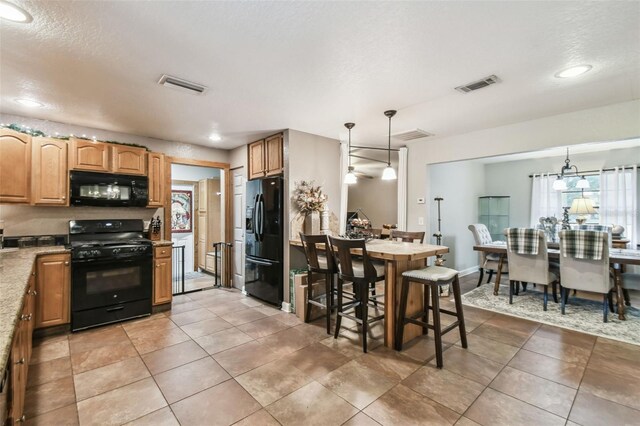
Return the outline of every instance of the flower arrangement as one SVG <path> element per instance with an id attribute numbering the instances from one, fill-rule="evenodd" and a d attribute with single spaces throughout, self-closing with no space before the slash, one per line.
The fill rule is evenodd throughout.
<path id="1" fill-rule="evenodd" d="M 297 183 L 296 182 L 296 187 L 293 198 L 294 198 L 294 202 L 300 212 L 304 214 L 308 214 L 314 212 L 319 212 L 323 211 L 328 197 L 322 192 L 321 186 L 314 186 L 314 181 L 302 181 Z"/>
<path id="2" fill-rule="evenodd" d="M 352 227 L 357 228 L 369 228 L 370 226 L 370 221 L 367 219 L 353 218 L 355 219 L 351 219 L 350 223 Z"/>

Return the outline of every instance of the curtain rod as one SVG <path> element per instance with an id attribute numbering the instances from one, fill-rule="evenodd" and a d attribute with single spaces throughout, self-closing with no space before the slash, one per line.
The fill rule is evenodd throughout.
<path id="1" fill-rule="evenodd" d="M 603 168 L 605 169 L 597 170 L 593 170 L 582 172 L 578 174 L 572 174 L 569 176 L 595 175 L 598 174 L 602 171 L 606 172 L 607 171 L 613 171 L 616 169 L 614 168 Z M 637 166 L 621 166 L 617 168 L 620 169 L 631 169 L 634 167 L 639 167 Z M 556 173 L 536 173 L 536 175 L 546 174 L 558 176 L 560 174 Z M 528 178 L 533 178 L 534 174 L 530 174 Z"/>

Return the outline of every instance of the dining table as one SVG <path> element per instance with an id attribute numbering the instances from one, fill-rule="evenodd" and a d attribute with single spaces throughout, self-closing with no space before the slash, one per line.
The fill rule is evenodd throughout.
<path id="1" fill-rule="evenodd" d="M 640 250 L 611 248 L 609 250 L 609 260 L 614 272 L 614 284 L 616 289 L 618 318 L 621 320 L 626 320 L 625 311 L 625 299 L 623 285 L 623 275 L 622 273 L 624 265 L 640 265 Z M 476 245 L 472 248 L 476 251 L 495 254 L 499 256 L 498 267 L 493 294 L 498 295 L 502 275 L 502 271 L 507 255 L 507 247 L 506 242 L 493 242 L 493 243 L 481 245 Z M 548 256 L 550 260 L 559 260 L 560 256 L 559 243 L 548 243 Z"/>
<path id="2" fill-rule="evenodd" d="M 425 267 L 429 258 L 448 253 L 450 248 L 444 246 L 388 240 L 374 239 L 366 242 L 367 255 L 373 260 L 383 261 L 385 265 L 384 328 L 384 345 L 393 349 L 397 318 L 400 301 L 400 285 L 402 281 L 402 273 L 408 270 L 420 269 Z M 424 310 L 424 299 L 423 286 L 414 285 L 410 287 L 407 303 L 407 315 L 418 313 Z M 422 328 L 414 324 L 410 324 L 405 327 L 403 342 L 407 342 L 423 334 Z M 298 239 L 289 241 L 291 246 L 302 248 L 302 242 Z M 353 255 L 362 255 L 361 250 L 352 250 Z"/>

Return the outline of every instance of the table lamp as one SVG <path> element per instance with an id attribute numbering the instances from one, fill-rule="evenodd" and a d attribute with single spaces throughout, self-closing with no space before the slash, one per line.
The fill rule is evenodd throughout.
<path id="1" fill-rule="evenodd" d="M 588 218 L 584 215 L 589 215 L 597 213 L 594 207 L 592 200 L 583 196 L 582 197 L 574 199 L 570 208 L 569 211 L 570 214 L 575 214 L 580 215 L 576 218 L 576 222 L 580 225 L 584 224 Z"/>

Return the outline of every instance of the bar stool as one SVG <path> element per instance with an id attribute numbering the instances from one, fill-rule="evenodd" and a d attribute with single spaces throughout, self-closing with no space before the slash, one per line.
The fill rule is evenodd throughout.
<path id="1" fill-rule="evenodd" d="M 379 298 L 383 298 L 384 294 L 375 296 L 370 294 L 370 285 L 375 286 L 376 282 L 384 280 L 384 265 L 375 264 L 369 260 L 364 239 L 346 239 L 329 237 L 337 263 L 338 271 L 337 296 L 337 314 L 334 338 L 338 338 L 340 330 L 342 316 L 351 319 L 362 326 L 363 340 L 363 352 L 367 353 L 367 336 L 369 324 L 384 318 L 384 314 L 369 318 L 369 302 Z M 345 281 L 353 284 L 355 298 L 347 303 L 343 303 L 344 296 L 343 287 Z M 361 260 L 355 260 L 351 250 L 362 250 Z M 353 308 L 355 312 L 346 312 Z M 383 302 L 378 302 L 383 306 Z M 370 305 L 374 307 L 378 305 Z"/>
<path id="2" fill-rule="evenodd" d="M 442 346 L 442 336 L 457 327 L 459 330 L 462 347 L 467 349 L 467 343 L 458 275 L 457 271 L 449 268 L 437 266 L 432 266 L 417 270 L 404 271 L 401 287 L 400 305 L 395 340 L 395 347 L 398 352 L 402 350 L 404 330 L 406 324 L 415 324 L 423 327 L 423 333 L 427 334 L 429 329 L 434 330 L 436 353 L 437 367 L 441 369 L 443 365 Z M 410 282 L 424 285 L 424 311 L 407 317 L 406 312 L 409 287 Z M 455 303 L 456 312 L 441 309 L 439 303 L 439 286 L 452 285 Z M 443 329 L 440 320 L 440 313 L 456 316 L 457 320 Z M 433 310 L 433 325 L 429 324 L 429 310 Z M 429 293 L 431 293 L 432 304 L 429 303 Z"/>
<path id="3" fill-rule="evenodd" d="M 307 292 L 307 296 L 305 319 L 305 323 L 310 321 L 311 306 L 314 305 L 326 310 L 326 318 L 327 334 L 331 334 L 331 312 L 335 307 L 333 302 L 334 292 L 334 275 L 336 271 L 335 264 L 327 235 L 306 235 L 299 233 L 305 253 L 308 267 Z M 320 302 L 320 297 L 314 297 L 313 292 L 314 283 L 313 278 L 313 273 L 325 275 L 325 303 Z"/>

